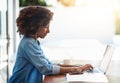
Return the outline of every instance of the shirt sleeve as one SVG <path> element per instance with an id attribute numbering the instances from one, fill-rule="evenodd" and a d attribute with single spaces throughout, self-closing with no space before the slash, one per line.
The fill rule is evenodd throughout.
<path id="1" fill-rule="evenodd" d="M 54 65 L 53 64 L 53 69 L 52 74 L 58 74 L 60 71 L 60 66 Z"/>
<path id="2" fill-rule="evenodd" d="M 56 74 L 58 74 L 60 71 L 60 66 L 52 64 L 44 55 L 44 54 L 41 48 L 37 43 L 33 42 L 28 42 L 28 43 L 24 45 L 25 52 L 26 54 L 25 55 L 27 56 L 25 56 L 28 61 L 37 68 L 39 72 L 45 75 Z"/>

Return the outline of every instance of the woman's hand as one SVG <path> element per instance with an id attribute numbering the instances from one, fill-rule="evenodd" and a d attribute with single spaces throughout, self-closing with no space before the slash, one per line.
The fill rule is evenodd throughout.
<path id="1" fill-rule="evenodd" d="M 70 71 L 70 74 L 82 74 L 83 72 L 83 68 L 81 67 L 72 67 Z"/>
<path id="2" fill-rule="evenodd" d="M 83 67 L 82 65 L 83 71 L 89 70 L 93 70 L 93 66 L 89 64 L 85 64 Z"/>
<path id="3" fill-rule="evenodd" d="M 92 70 L 93 69 L 92 65 L 88 64 L 83 65 L 85 66 L 73 67 L 72 68 L 71 67 L 70 74 L 81 74 L 85 71 L 88 70 Z"/>

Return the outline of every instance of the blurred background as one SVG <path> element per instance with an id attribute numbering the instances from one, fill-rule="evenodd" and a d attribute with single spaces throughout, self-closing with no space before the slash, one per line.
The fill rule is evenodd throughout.
<path id="1" fill-rule="evenodd" d="M 11 75 L 12 73 L 13 66 L 16 59 L 17 46 L 18 46 L 20 39 L 18 32 L 17 34 L 16 19 L 19 14 L 19 11 L 23 8 L 27 6 L 43 6 L 49 9 L 54 12 L 53 20 L 51 21 L 50 28 L 50 32 L 46 37 L 45 39 L 39 39 L 41 43 L 44 53 L 52 62 L 59 63 L 63 63 L 63 59 L 68 59 L 72 60 L 72 64 L 81 64 L 90 63 L 94 65 L 94 66 L 98 66 L 99 63 L 102 59 L 105 49 L 106 45 L 109 44 L 115 47 L 115 49 L 108 69 L 107 74 L 108 78 L 110 79 L 110 83 L 118 83 L 120 80 L 120 69 L 119 71 L 120 65 L 120 13 L 120 0 L 0 0 L 0 82 L 3 83 L 7 83 L 7 81 Z"/>

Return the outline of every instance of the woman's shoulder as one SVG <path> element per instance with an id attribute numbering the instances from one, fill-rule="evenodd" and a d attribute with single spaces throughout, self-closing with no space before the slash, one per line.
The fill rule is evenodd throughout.
<path id="1" fill-rule="evenodd" d="M 21 40 L 19 45 L 23 47 L 30 45 L 37 45 L 37 41 L 35 39 L 28 37 L 23 37 Z"/>

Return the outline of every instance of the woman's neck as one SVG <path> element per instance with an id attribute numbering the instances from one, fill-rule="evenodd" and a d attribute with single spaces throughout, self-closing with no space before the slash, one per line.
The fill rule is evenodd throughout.
<path id="1" fill-rule="evenodd" d="M 27 36 L 35 39 L 36 41 L 38 39 L 37 35 L 31 34 L 27 35 Z"/>

